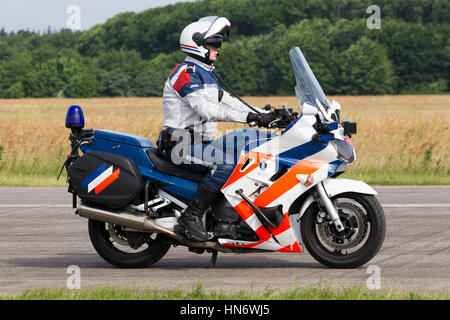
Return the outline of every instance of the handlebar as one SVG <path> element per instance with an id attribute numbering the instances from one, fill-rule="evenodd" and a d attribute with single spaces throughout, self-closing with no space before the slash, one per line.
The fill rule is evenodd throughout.
<path id="1" fill-rule="evenodd" d="M 292 109 L 289 109 L 284 106 L 280 109 L 276 109 L 269 105 L 266 105 L 265 108 L 267 110 L 266 108 L 273 108 L 273 114 L 275 115 L 275 119 L 268 125 L 268 128 L 285 128 L 292 122 L 298 119 L 298 113 L 294 113 Z"/>
<path id="2" fill-rule="evenodd" d="M 274 115 L 275 119 L 268 124 L 266 128 L 286 128 L 291 122 L 296 120 L 298 117 L 298 113 L 294 113 L 293 114 L 292 109 L 289 109 L 284 106 L 281 108 L 277 109 L 273 107 L 269 104 L 266 104 L 264 108 L 265 111 L 270 111 Z M 249 123 L 249 127 L 253 127 L 257 126 L 257 121 L 253 121 Z"/>

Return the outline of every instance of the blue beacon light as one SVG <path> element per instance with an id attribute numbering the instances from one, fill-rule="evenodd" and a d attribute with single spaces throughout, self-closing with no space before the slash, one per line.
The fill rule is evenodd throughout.
<path id="1" fill-rule="evenodd" d="M 83 128 L 85 123 L 84 121 L 84 117 L 83 112 L 80 106 L 76 105 L 71 105 L 73 106 L 70 106 L 67 112 L 66 118 L 65 125 L 68 128 L 75 129 L 79 129 Z"/>

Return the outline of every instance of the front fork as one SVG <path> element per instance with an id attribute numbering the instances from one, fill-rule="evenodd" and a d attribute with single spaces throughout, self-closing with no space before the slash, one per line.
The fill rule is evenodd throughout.
<path id="1" fill-rule="evenodd" d="M 323 182 L 319 182 L 315 187 L 316 192 L 317 191 L 316 195 L 320 200 L 321 203 L 330 217 L 336 228 L 338 232 L 340 232 L 344 230 L 344 228 L 341 221 L 339 217 L 339 215 L 333 203 L 329 197 L 328 196 L 323 185 Z"/>

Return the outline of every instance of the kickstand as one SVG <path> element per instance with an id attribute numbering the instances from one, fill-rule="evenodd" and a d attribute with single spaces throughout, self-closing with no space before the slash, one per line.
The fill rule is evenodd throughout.
<path id="1" fill-rule="evenodd" d="M 216 263 L 218 254 L 218 251 L 216 250 L 215 249 L 212 253 L 212 254 L 210 262 L 210 267 L 214 267 Z"/>

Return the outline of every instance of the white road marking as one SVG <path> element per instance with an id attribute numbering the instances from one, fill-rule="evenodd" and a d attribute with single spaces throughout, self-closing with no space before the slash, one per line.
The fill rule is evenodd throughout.
<path id="1" fill-rule="evenodd" d="M 429 204 L 425 203 L 419 203 L 417 204 L 381 204 L 382 207 L 422 207 L 450 207 L 450 204 L 442 203 L 435 204 L 433 203 Z"/>
<path id="2" fill-rule="evenodd" d="M 3 204 L 5 205 L 0 205 L 0 208 L 38 208 L 42 207 L 51 208 L 72 208 L 72 205 L 70 204 Z"/>
<path id="3" fill-rule="evenodd" d="M 72 204 L 0 204 L 0 208 L 37 208 L 41 207 L 54 208 L 72 208 Z M 450 204 L 444 203 L 429 203 L 407 204 L 409 203 L 403 204 L 383 204 L 382 202 L 381 206 L 384 207 L 445 207 L 450 207 Z"/>

